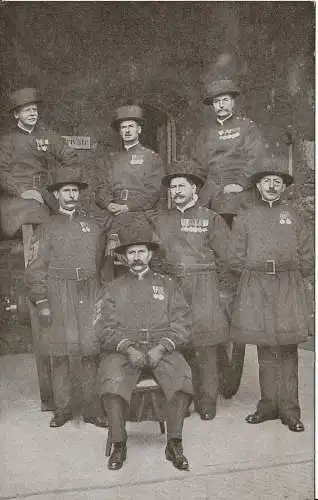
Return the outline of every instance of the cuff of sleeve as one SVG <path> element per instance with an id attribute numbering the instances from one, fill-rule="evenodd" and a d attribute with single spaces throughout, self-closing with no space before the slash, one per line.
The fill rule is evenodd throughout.
<path id="1" fill-rule="evenodd" d="M 237 184 L 241 185 L 244 189 L 247 189 L 249 187 L 250 183 L 249 179 L 244 176 L 240 176 L 237 181 Z"/>
<path id="2" fill-rule="evenodd" d="M 176 347 L 174 342 L 170 339 L 165 337 L 160 339 L 160 344 L 165 347 L 165 348 L 168 352 L 172 352 L 174 351 Z"/>
<path id="3" fill-rule="evenodd" d="M 122 354 L 126 354 L 128 348 L 132 346 L 133 346 L 134 343 L 131 340 L 127 339 L 122 339 L 118 344 L 116 348 L 116 351 L 122 353 Z"/>
<path id="4" fill-rule="evenodd" d="M 48 299 L 46 298 L 44 299 L 40 299 L 35 301 L 35 303 L 36 305 L 47 302 L 48 304 Z"/>

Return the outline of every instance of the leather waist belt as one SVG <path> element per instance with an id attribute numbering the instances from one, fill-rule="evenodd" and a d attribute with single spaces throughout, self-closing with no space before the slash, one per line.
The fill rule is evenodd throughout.
<path id="1" fill-rule="evenodd" d="M 248 263 L 245 267 L 250 270 L 260 271 L 266 274 L 272 275 L 276 275 L 277 272 L 295 270 L 299 268 L 298 264 L 295 262 L 279 262 L 275 260 L 270 259 L 261 263 Z"/>
<path id="2" fill-rule="evenodd" d="M 121 189 L 123 190 L 119 190 L 115 191 L 114 196 L 114 201 L 116 202 L 120 202 L 127 201 L 129 198 L 130 200 L 140 196 L 140 191 L 131 189 Z"/>
<path id="3" fill-rule="evenodd" d="M 201 272 L 210 272 L 215 271 L 216 267 L 215 263 L 211 263 L 207 264 L 203 263 L 194 264 L 176 264 L 176 265 L 167 263 L 164 266 L 169 273 L 178 275 L 183 274 Z"/>
<path id="4" fill-rule="evenodd" d="M 50 278 L 63 279 L 80 281 L 95 277 L 96 275 L 96 270 L 83 269 L 79 267 L 75 268 L 64 268 L 50 267 L 48 270 L 48 274 Z"/>

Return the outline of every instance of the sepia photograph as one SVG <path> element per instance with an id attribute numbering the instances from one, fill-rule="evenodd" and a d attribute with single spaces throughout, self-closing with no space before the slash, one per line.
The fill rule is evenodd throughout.
<path id="1" fill-rule="evenodd" d="M 0 500 L 256 500 L 313 500 L 318 497 L 315 482 L 315 90 L 316 4 L 312 1 L 29 1 L 1 0 L 0 5 L 0 437 Z"/>

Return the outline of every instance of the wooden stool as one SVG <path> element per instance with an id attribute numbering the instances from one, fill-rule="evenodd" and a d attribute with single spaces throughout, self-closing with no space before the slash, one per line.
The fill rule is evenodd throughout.
<path id="1" fill-rule="evenodd" d="M 142 377 L 132 394 L 127 421 L 135 422 L 148 421 L 156 421 L 159 423 L 161 434 L 165 434 L 166 406 L 166 399 L 161 389 L 157 383 L 153 378 L 144 378 Z M 111 430 L 109 429 L 107 438 L 105 456 L 110 456 L 112 443 L 111 436 Z"/>

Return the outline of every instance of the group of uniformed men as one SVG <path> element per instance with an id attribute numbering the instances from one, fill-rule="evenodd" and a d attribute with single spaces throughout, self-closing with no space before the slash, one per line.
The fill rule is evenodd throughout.
<path id="1" fill-rule="evenodd" d="M 49 426 L 58 428 L 74 417 L 83 416 L 84 421 L 109 429 L 112 449 L 107 468 L 114 470 L 122 468 L 127 452 L 126 420 L 133 391 L 142 374 L 150 372 L 160 386 L 166 399 L 167 444 L 164 455 L 181 471 L 190 468 L 182 444 L 183 421 L 192 400 L 202 420 L 215 418 L 218 392 L 217 346 L 232 339 L 237 342 L 257 345 L 261 396 L 255 412 L 247 416 L 246 421 L 252 424 L 278 418 L 293 432 L 303 431 L 298 398 L 298 368 L 297 345 L 307 338 L 308 319 L 304 278 L 312 272 L 313 258 L 310 236 L 283 193 L 294 180 L 278 160 L 267 158 L 263 140 L 255 123 L 234 113 L 235 97 L 240 92 L 232 80 L 218 80 L 209 86 L 203 102 L 213 108 L 215 117 L 194 141 L 191 158 L 175 162 L 167 173 L 160 157 L 138 142 L 144 120 L 142 109 L 136 105 L 118 107 L 112 126 L 121 134 L 123 149 L 105 160 L 104 176 L 95 192 L 96 204 L 106 212 L 103 227 L 92 214 L 82 210 L 80 203 L 81 191 L 87 187 L 74 152 L 55 134 L 38 124 L 37 92 L 33 89 L 21 89 L 12 95 L 15 130 L 2 139 L 0 180 L 3 193 L 0 206 L 2 231 L 12 237 L 23 223 L 35 224 L 26 274 L 39 378 L 42 409 L 54 411 Z M 220 298 L 217 265 L 221 262 L 224 267 L 240 277 L 229 322 Z M 162 187 L 167 188 L 172 208 L 160 208 Z M 49 157 L 60 163 L 50 182 Z M 155 260 L 162 272 L 155 272 Z"/>

